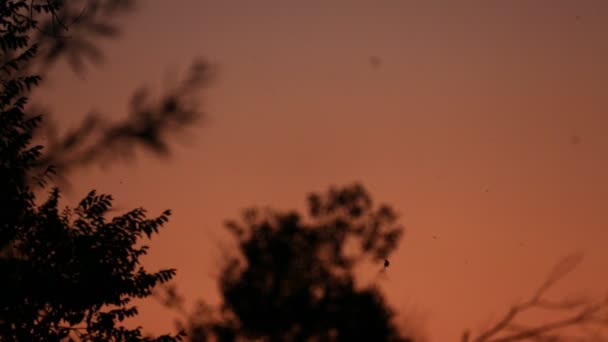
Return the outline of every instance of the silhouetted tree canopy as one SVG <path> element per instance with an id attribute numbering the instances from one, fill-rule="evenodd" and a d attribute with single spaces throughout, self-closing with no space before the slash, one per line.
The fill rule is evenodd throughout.
<path id="1" fill-rule="evenodd" d="M 314 194 L 309 197 L 309 216 L 307 220 L 296 212 L 250 209 L 245 212 L 241 221 L 229 221 L 226 226 L 236 238 L 241 253 L 229 259 L 219 281 L 224 301 L 217 311 L 203 304 L 188 319 L 188 329 L 193 341 L 206 341 L 216 337 L 219 341 L 253 340 L 272 341 L 411 341 L 401 335 L 393 322 L 393 313 L 377 288 L 371 286 L 362 288 L 356 286 L 354 269 L 357 264 L 367 260 L 377 264 L 381 272 L 385 271 L 383 264 L 396 247 L 403 230 L 397 223 L 397 215 L 388 205 L 374 206 L 371 198 L 361 185 L 355 184 L 344 188 L 332 189 L 325 195 Z M 170 288 L 166 302 L 169 306 L 180 304 L 174 290 Z"/>
<path id="2" fill-rule="evenodd" d="M 29 115 L 24 111 L 29 90 L 38 84 L 40 77 L 23 75 L 19 72 L 36 56 L 38 45 L 30 40 L 33 29 L 39 29 L 37 15 L 48 15 L 52 21 L 62 7 L 58 1 L 0 1 L 0 51 L 3 62 L 0 68 L 0 284 L 0 341 L 57 341 L 65 339 L 87 341 L 129 341 L 152 340 L 143 337 L 141 328 L 127 328 L 119 322 L 138 313 L 131 300 L 149 296 L 156 285 L 166 282 L 174 276 L 175 270 L 171 269 L 149 272 L 141 264 L 139 258 L 146 253 L 147 247 L 141 242 L 156 233 L 167 220 L 170 213 L 166 211 L 156 218 L 148 218 L 144 209 L 135 209 L 123 215 L 109 219 L 107 214 L 112 202 L 111 195 L 99 195 L 92 191 L 74 208 L 59 209 L 60 191 L 54 187 L 42 200 L 33 187 L 38 186 L 44 189 L 49 178 L 54 172 L 51 165 L 29 179 L 41 158 L 43 146 L 32 146 L 32 139 L 42 117 Z M 171 341 L 180 339 L 183 334 L 160 336 L 158 340 Z"/>

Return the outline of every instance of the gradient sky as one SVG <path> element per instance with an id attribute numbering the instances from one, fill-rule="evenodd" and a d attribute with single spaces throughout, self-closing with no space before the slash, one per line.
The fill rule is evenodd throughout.
<path id="1" fill-rule="evenodd" d="M 162 160 L 143 154 L 134 162 L 77 171 L 69 200 L 75 202 L 92 188 L 113 194 L 120 208 L 143 206 L 155 214 L 168 207 L 175 212 L 168 226 L 154 241 L 146 263 L 151 267 L 177 267 L 179 287 L 193 300 L 200 297 L 217 303 L 215 283 L 222 260 L 221 246 L 231 246 L 221 223 L 251 205 L 303 209 L 308 192 L 326 190 L 328 186 L 361 181 L 376 200 L 394 205 L 408 231 L 393 258 L 387 277 L 379 281 L 391 305 L 400 312 L 400 324 L 415 316 L 415 324 L 423 323 L 433 341 L 457 340 L 464 328 L 477 328 L 535 290 L 556 260 L 573 251 L 584 251 L 587 259 L 555 293 L 559 296 L 576 290 L 598 296 L 607 290 L 608 228 L 608 1 L 536 1 L 176 1 L 146 0 L 130 18 L 122 38 L 105 44 L 108 63 L 79 79 L 62 63 L 54 71 L 45 89 L 48 103 L 67 126 L 76 125 L 85 113 L 94 108 L 115 119 L 125 115 L 129 97 L 139 85 L 149 84 L 161 89 L 164 76 L 173 70 L 184 70 L 196 56 L 205 56 L 217 65 L 218 79 L 205 95 L 207 117 L 200 127 L 193 127 L 188 138 L 176 145 L 172 159 Z M 140 321 L 148 331 L 165 332 L 173 323 L 158 303 L 150 302 L 142 305 Z M 362 279 L 372 279 L 374 272 L 363 272 Z"/>

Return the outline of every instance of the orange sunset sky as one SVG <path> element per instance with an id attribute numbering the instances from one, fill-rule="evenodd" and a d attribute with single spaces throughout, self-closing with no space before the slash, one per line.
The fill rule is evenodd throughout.
<path id="1" fill-rule="evenodd" d="M 385 278 L 377 280 L 392 307 L 400 313 L 397 320 L 425 330 L 432 341 L 456 341 L 465 328 L 478 329 L 519 299 L 527 297 L 544 279 L 547 272 L 558 259 L 574 251 L 585 252 L 585 261 L 555 292 L 556 297 L 577 292 L 600 296 L 608 290 L 608 113 L 608 0 L 424 1 L 245 1 L 145 0 L 127 19 L 122 37 L 102 44 L 108 61 L 100 68 L 91 68 L 81 79 L 63 62 L 54 69 L 41 94 L 65 127 L 75 126 L 91 108 L 117 119 L 126 115 L 129 97 L 138 86 L 148 84 L 162 90 L 164 77 L 173 70 L 184 70 L 196 56 L 205 56 L 217 66 L 217 79 L 204 94 L 206 118 L 175 144 L 172 158 L 160 159 L 142 152 L 135 161 L 77 170 L 73 175 L 73 188 L 64 196 L 75 203 L 92 188 L 114 195 L 117 208 L 144 206 L 154 215 L 169 207 L 175 215 L 153 242 L 145 263 L 150 267 L 177 267 L 177 285 L 191 301 L 202 298 L 217 304 L 216 279 L 220 271 L 223 247 L 231 247 L 230 236 L 223 229 L 223 220 L 238 217 L 242 209 L 254 205 L 303 210 L 307 193 L 361 180 L 376 201 L 393 205 L 407 230 Z M 138 323 L 155 334 L 173 329 L 173 315 L 153 300 L 142 303 Z M 375 271 L 361 271 L 362 282 L 372 280 Z"/>

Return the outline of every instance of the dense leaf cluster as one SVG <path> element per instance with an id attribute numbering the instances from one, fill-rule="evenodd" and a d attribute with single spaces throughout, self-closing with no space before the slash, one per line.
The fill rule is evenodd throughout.
<path id="1" fill-rule="evenodd" d="M 0 341 L 56 341 L 66 339 L 88 341 L 129 341 L 152 340 L 143 337 L 141 328 L 127 328 L 120 322 L 138 313 L 131 300 L 149 296 L 156 285 L 170 280 L 176 274 L 173 268 L 150 273 L 142 266 L 139 259 L 147 250 L 141 239 L 152 237 L 168 219 L 169 210 L 155 218 L 148 218 L 144 209 L 136 209 L 112 219 L 107 218 L 113 198 L 92 191 L 74 208 L 59 209 L 60 193 L 55 187 L 44 200 L 37 198 L 34 186 L 46 187 L 46 179 L 54 173 L 50 167 L 38 175 L 32 173 L 42 154 L 43 146 L 32 146 L 33 135 L 42 117 L 28 115 L 25 109 L 29 90 L 40 81 L 40 77 L 20 75 L 21 70 L 36 54 L 38 46 L 30 41 L 33 30 L 38 28 L 36 15 L 53 15 L 61 9 L 59 1 L 9 1 L 0 2 L 0 134 Z M 181 334 L 177 336 L 161 336 L 157 340 L 170 341 L 181 339 Z"/>
<path id="2" fill-rule="evenodd" d="M 398 216 L 389 206 L 374 206 L 370 197 L 362 186 L 355 184 L 344 188 L 332 189 L 325 195 L 314 194 L 309 197 L 310 218 L 305 220 L 296 212 L 250 209 L 245 212 L 241 221 L 228 221 L 227 226 L 237 239 L 240 252 L 228 260 L 220 279 L 220 286 L 223 302 L 218 311 L 203 305 L 188 321 L 190 334 L 195 341 L 207 341 L 213 337 L 223 341 L 251 340 L 269 341 L 411 341 L 401 335 L 392 320 L 394 315 L 377 288 L 356 286 L 355 277 L 355 266 L 364 261 L 383 262 L 396 247 L 403 230 L 396 222 Z"/>

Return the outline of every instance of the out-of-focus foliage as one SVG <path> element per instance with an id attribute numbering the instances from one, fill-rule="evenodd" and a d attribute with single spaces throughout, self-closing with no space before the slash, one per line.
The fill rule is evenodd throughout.
<path id="1" fill-rule="evenodd" d="M 211 77 L 209 64 L 202 59 L 194 62 L 188 72 L 188 76 L 172 89 L 164 93 L 157 99 L 152 97 L 146 88 L 142 88 L 135 92 L 131 100 L 129 114 L 123 121 L 111 122 L 98 113 L 92 113 L 86 116 L 80 125 L 60 136 L 53 122 L 47 122 L 45 133 L 47 151 L 37 165 L 38 169 L 51 165 L 66 173 L 76 168 L 96 163 L 107 163 L 122 159 L 134 158 L 136 150 L 140 147 L 161 156 L 167 156 L 170 152 L 168 141 L 170 136 L 182 134 L 185 129 L 198 121 L 202 116 L 198 95 L 200 89 L 207 85 Z"/>
<path id="2" fill-rule="evenodd" d="M 150 273 L 140 263 L 139 258 L 146 253 L 148 247 L 142 244 L 142 239 L 151 237 L 168 220 L 169 210 L 155 218 L 147 218 L 143 209 L 137 209 L 109 220 L 107 214 L 113 199 L 108 195 L 97 195 L 93 190 L 74 208 L 59 209 L 60 191 L 54 187 L 45 200 L 37 200 L 32 186 L 44 186 L 55 170 L 49 166 L 33 177 L 34 183 L 29 178 L 41 158 L 43 146 L 32 146 L 32 138 L 41 121 L 41 116 L 29 116 L 24 109 L 27 102 L 28 91 L 40 81 L 39 76 L 25 76 L 20 72 L 35 56 L 39 46 L 31 42 L 31 34 L 39 28 L 38 16 L 54 18 L 62 8 L 57 1 L 9 1 L 0 1 L 0 52 L 3 62 L 0 66 L 0 281 L 0 341 L 48 341 L 71 340 L 94 341 L 129 341 L 152 340 L 143 337 L 141 328 L 127 328 L 120 323 L 125 319 L 137 315 L 137 308 L 131 303 L 133 299 L 147 297 L 155 286 L 171 279 L 176 272 L 172 268 Z M 175 336 L 162 336 L 155 340 L 172 341 L 181 339 L 183 333 Z"/>
<path id="3" fill-rule="evenodd" d="M 18 19 L 27 20 L 34 31 L 27 34 L 38 45 L 40 52 L 35 62 L 24 67 L 20 72 L 32 72 L 32 68 L 36 68 L 36 73 L 44 75 L 49 68 L 60 59 L 65 58 L 75 71 L 79 73 L 83 72 L 86 62 L 100 64 L 104 59 L 103 50 L 99 47 L 100 39 L 117 38 L 121 32 L 120 19 L 136 8 L 136 0 L 29 0 L 27 1 L 7 1 L 5 8 L 20 9 L 16 13 Z M 6 51 L 3 57 L 11 57 L 19 52 L 13 51 Z"/>
<path id="4" fill-rule="evenodd" d="M 241 254 L 228 260 L 219 282 L 224 302 L 217 311 L 204 304 L 186 319 L 185 325 L 193 341 L 206 341 L 216 339 L 220 341 L 252 340 L 271 341 L 411 341 L 400 335 L 393 321 L 393 314 L 376 287 L 357 288 L 353 269 L 359 262 L 370 261 L 381 266 L 395 248 L 402 234 L 402 228 L 396 224 L 397 214 L 388 206 L 374 206 L 370 197 L 361 185 L 355 184 L 344 188 L 332 189 L 325 195 L 314 194 L 309 197 L 309 219 L 305 220 L 296 212 L 261 211 L 256 209 L 246 210 L 241 222 L 231 221 L 226 225 L 237 240 Z M 178 307 L 180 298 L 171 290 L 167 292 L 166 305 Z"/>
<path id="5" fill-rule="evenodd" d="M 104 113 L 92 112 L 84 115 L 80 125 L 68 131 L 59 129 L 51 114 L 39 108 L 27 107 L 46 113 L 42 129 L 37 131 L 35 139 L 44 141 L 46 148 L 44 155 L 37 161 L 36 170 L 40 171 L 52 164 L 60 172 L 55 180 L 67 184 L 65 176 L 74 169 L 92 164 L 113 162 L 117 160 L 133 158 L 138 149 L 150 151 L 159 156 L 168 156 L 171 152 L 169 139 L 179 136 L 203 117 L 200 100 L 200 91 L 211 83 L 214 71 L 210 63 L 200 58 L 195 60 L 182 81 L 157 96 L 152 96 L 150 91 L 143 87 L 134 92 L 127 115 L 119 121 L 110 121 Z M 120 19 L 137 8 L 137 0 L 39 0 L 29 1 L 10 1 L 2 5 L 8 11 L 13 10 L 11 22 L 6 22 L 7 28 L 0 46 L 8 47 L 0 57 L 0 62 L 17 76 L 35 74 L 44 77 L 57 61 L 64 59 L 71 65 L 73 70 L 80 75 L 84 75 L 86 63 L 93 62 L 99 65 L 103 62 L 103 52 L 100 45 L 104 39 L 117 38 L 122 30 Z M 26 43 L 31 47 L 32 51 L 22 51 Z M 22 57 L 28 57 L 27 63 L 19 63 Z"/>

